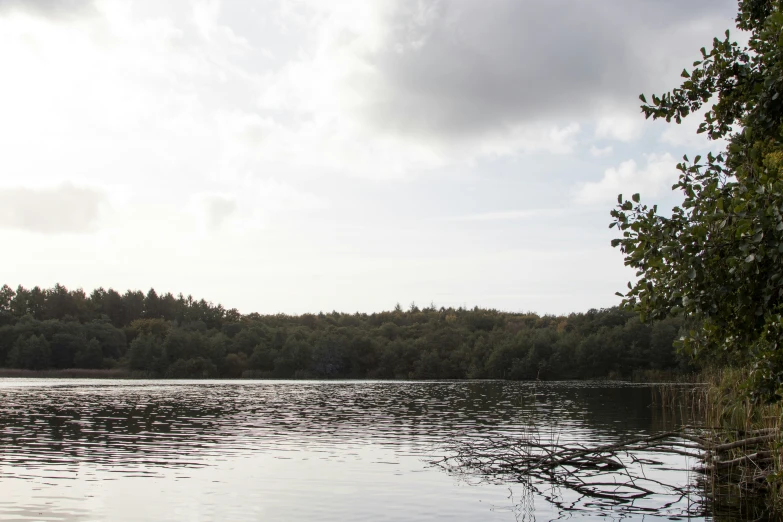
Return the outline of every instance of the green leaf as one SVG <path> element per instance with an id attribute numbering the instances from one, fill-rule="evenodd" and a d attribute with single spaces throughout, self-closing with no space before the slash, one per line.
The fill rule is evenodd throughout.
<path id="1" fill-rule="evenodd" d="M 777 2 L 740 0 L 741 14 L 737 22 L 748 34 L 749 44 L 742 46 L 730 40 L 731 33 L 726 30 L 726 40 L 714 38 L 712 46 L 701 47 L 702 60 L 694 61 L 692 69 L 682 68 L 680 86 L 658 95 L 651 94 L 652 103 L 641 108 L 646 118 L 678 122 L 698 110 L 706 112 L 697 129 L 712 140 L 728 142 L 721 152 L 695 156 L 692 164 L 686 154 L 677 165 L 678 181 L 671 186 L 681 200 L 666 205 L 673 209 L 665 214 L 641 205 L 638 193 L 625 201 L 619 196 L 615 219 L 624 238 L 618 241 L 626 266 L 633 269 L 639 282 L 630 287 L 623 301 L 650 319 L 659 319 L 678 312 L 684 296 L 690 296 L 682 313 L 695 314 L 690 341 L 687 335 L 684 344 L 693 354 L 704 358 L 720 352 L 722 361 L 741 366 L 759 362 L 759 341 L 778 350 L 773 374 L 781 377 L 772 388 L 783 391 L 783 324 L 771 329 L 771 318 L 780 314 L 783 303 L 783 144 L 781 136 L 783 89 L 783 12 Z M 646 96 L 638 97 L 646 105 Z"/>

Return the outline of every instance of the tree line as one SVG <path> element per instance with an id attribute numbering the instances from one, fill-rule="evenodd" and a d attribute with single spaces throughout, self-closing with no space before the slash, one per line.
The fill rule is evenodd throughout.
<path id="1" fill-rule="evenodd" d="M 682 319 L 669 318 L 646 325 L 633 313 L 611 308 L 559 316 L 500 312 L 496 310 L 411 306 L 405 311 L 398 305 L 391 311 L 368 314 L 327 313 L 295 315 L 240 314 L 237 310 L 188 297 L 137 291 L 118 292 L 99 288 L 88 295 L 81 289 L 72 291 L 59 284 L 49 289 L 2 286 L 0 290 L 0 367 L 36 370 L 78 368 L 103 368 L 124 369 L 138 377 L 197 378 L 366 378 L 389 379 L 567 379 L 627 377 L 644 370 L 687 371 L 690 363 L 673 349 L 673 343 L 682 333 Z"/>

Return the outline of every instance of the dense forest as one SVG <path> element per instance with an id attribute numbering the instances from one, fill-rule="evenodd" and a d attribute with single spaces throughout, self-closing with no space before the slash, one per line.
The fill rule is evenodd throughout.
<path id="1" fill-rule="evenodd" d="M 494 310 L 411 306 L 405 311 L 398 305 L 392 311 L 369 314 L 322 313 L 296 316 L 247 314 L 185 296 L 159 295 L 153 290 L 120 292 L 99 288 L 88 295 L 82 290 L 70 291 L 59 284 L 50 289 L 18 287 L 15 291 L 7 285 L 0 289 L 0 367 L 36 370 L 78 368 L 105 368 L 124 369 L 134 376 L 179 378 L 192 377 L 449 379 L 503 378 L 510 379 L 554 379 L 628 377 L 643 370 L 686 371 L 689 363 L 673 349 L 673 341 L 678 337 L 683 322 L 675 318 L 644 325 L 635 314 L 612 308 L 558 316 L 500 312 Z"/>

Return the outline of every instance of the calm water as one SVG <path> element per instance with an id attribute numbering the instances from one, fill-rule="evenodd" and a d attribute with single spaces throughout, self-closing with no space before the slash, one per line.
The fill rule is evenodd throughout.
<path id="1" fill-rule="evenodd" d="M 99 520 L 226 521 L 275 520 L 382 521 L 489 521 L 550 520 L 558 518 L 656 520 L 682 514 L 695 498 L 674 498 L 663 493 L 630 506 L 613 506 L 539 484 L 537 493 L 509 478 L 488 479 L 444 470 L 429 463 L 465 437 L 485 433 L 519 434 L 532 426 L 561 440 L 613 441 L 629 434 L 653 433 L 669 428 L 672 422 L 652 407 L 650 387 L 611 384 L 478 382 L 122 381 L 0 379 L 0 520 L 95 521 Z M 645 471 L 670 483 L 686 484 L 694 478 L 682 470 L 686 457 L 656 455 L 666 463 Z"/>

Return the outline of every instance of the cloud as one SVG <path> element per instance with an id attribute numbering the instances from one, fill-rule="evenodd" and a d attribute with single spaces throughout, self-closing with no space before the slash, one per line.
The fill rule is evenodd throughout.
<path id="1" fill-rule="evenodd" d="M 497 133 L 520 124 L 596 114 L 623 98 L 634 104 L 639 91 L 660 84 L 659 75 L 672 69 L 667 41 L 688 46 L 692 40 L 694 49 L 729 25 L 737 3 L 729 1 L 694 0 L 685 7 L 675 2 L 628 1 L 621 4 L 608 0 L 585 2 L 496 0 L 491 9 L 471 0 L 411 0 L 399 2 L 381 1 L 372 9 L 351 4 L 355 9 L 322 6 L 308 1 L 293 2 L 310 8 L 319 23 L 311 55 L 287 67 L 288 82 L 269 88 L 278 102 L 287 85 L 286 106 L 307 111 L 326 106 L 350 110 L 381 132 L 454 139 Z M 619 129 L 608 120 L 603 131 L 622 140 L 634 137 L 625 121 Z"/>
<path id="2" fill-rule="evenodd" d="M 566 296 L 572 285 L 548 256 L 518 255 L 498 265 L 487 259 L 471 261 L 459 273 L 443 269 L 474 250 L 503 253 L 517 244 L 533 250 L 570 248 L 591 238 L 598 207 L 581 208 L 558 195 L 590 161 L 589 146 L 621 148 L 619 126 L 605 124 L 606 141 L 593 139 L 601 117 L 618 120 L 638 109 L 637 93 L 670 88 L 698 48 L 729 25 L 737 3 L 726 0 L 590 0 L 493 0 L 491 7 L 471 1 L 393 0 L 301 0 L 132 2 L 125 0 L 47 3 L 0 0 L 0 141 L 3 145 L 0 182 L 0 226 L 43 232 L 96 230 L 95 234 L 41 236 L 0 230 L 20 246 L 4 270 L 17 280 L 38 284 L 68 274 L 75 286 L 167 284 L 255 310 L 248 282 L 274 297 L 274 311 L 324 306 L 365 308 L 406 299 L 406 286 L 417 300 L 439 299 L 438 288 L 427 281 L 440 277 L 442 292 L 455 297 L 530 292 L 527 279 L 510 291 L 505 269 L 524 260 L 541 285 Z M 69 208 L 67 191 L 47 199 L 67 179 L 75 187 L 101 187 L 94 199 L 111 202 L 111 214 L 91 210 L 90 198 Z M 576 207 L 586 217 L 566 220 L 533 208 L 544 203 Z M 581 271 L 571 273 L 577 280 L 607 264 L 587 255 Z M 617 189 L 601 182 L 604 166 L 590 180 L 613 199 Z M 301 295 L 289 291 L 304 279 L 314 283 Z M 233 290 L 226 287 L 225 263 L 231 260 Z M 53 266 L 46 255 L 54 250 L 64 262 Z M 564 296 L 562 310 L 578 306 Z M 25 190 L 7 185 L 23 179 Z M 642 158 L 635 174 L 649 168 Z M 433 258 L 422 272 L 421 257 Z M 85 252 L 98 261 L 84 265 Z M 370 269 L 363 281 L 354 276 Z"/>
<path id="3" fill-rule="evenodd" d="M 3 171 L 19 172 L 29 186 L 53 186 L 68 180 L 77 185 L 102 186 L 114 196 L 143 200 L 165 196 L 175 200 L 203 190 L 206 177 L 222 159 L 214 118 L 217 108 L 235 103 L 252 107 L 252 95 L 241 95 L 254 87 L 254 77 L 234 65 L 231 60 L 246 58 L 247 48 L 227 30 L 209 28 L 211 41 L 207 42 L 185 14 L 169 18 L 158 13 L 145 17 L 133 11 L 139 4 L 106 1 L 95 5 L 100 15 L 66 23 L 39 16 L 0 15 L 0 68 L 9 72 L 0 83 L 0 140 L 5 146 L 1 161 Z M 208 16 L 202 25 L 211 28 Z"/>
<path id="4" fill-rule="evenodd" d="M 33 14 L 41 15 L 52 18 L 73 18 L 82 16 L 86 14 L 95 14 L 95 9 L 93 0 L 0 0 L 0 13 L 14 11 L 24 11 Z"/>
<path id="5" fill-rule="evenodd" d="M 237 212 L 238 208 L 237 202 L 231 198 L 219 196 L 213 196 L 206 200 L 208 223 L 211 228 L 218 229 L 223 223 L 223 222 Z"/>
<path id="6" fill-rule="evenodd" d="M 279 24 L 289 32 L 304 35 L 291 59 L 262 73 L 256 107 L 263 117 L 272 117 L 277 128 L 275 137 L 267 140 L 267 158 L 277 162 L 284 153 L 297 162 L 312 161 L 330 172 L 389 179 L 432 169 L 473 163 L 487 157 L 573 153 L 584 128 L 594 128 L 598 138 L 628 142 L 638 139 L 646 122 L 638 113 L 638 93 L 651 89 L 671 88 L 680 77 L 682 49 L 696 49 L 731 25 L 736 3 L 729 0 L 694 0 L 685 7 L 674 1 L 631 0 L 618 4 L 612 0 L 581 1 L 495 0 L 491 9 L 473 0 L 395 0 L 324 2 L 317 0 L 284 0 L 276 15 Z"/>
<path id="7" fill-rule="evenodd" d="M 718 152 L 726 147 L 727 141 L 722 139 L 720 140 L 709 140 L 707 133 L 698 133 L 698 127 L 704 120 L 704 116 L 711 105 L 710 103 L 699 111 L 691 114 L 683 120 L 681 124 L 671 123 L 667 123 L 660 135 L 660 142 L 679 149 L 688 149 L 694 153 L 702 153 L 706 151 Z"/>
<path id="8" fill-rule="evenodd" d="M 646 123 L 645 119 L 638 115 L 619 115 L 604 117 L 598 120 L 595 132 L 595 137 L 599 139 L 609 139 L 626 143 L 634 141 L 639 138 Z"/>
<path id="9" fill-rule="evenodd" d="M 587 204 L 609 203 L 621 193 L 628 195 L 639 192 L 644 196 L 658 196 L 670 190 L 671 186 L 677 181 L 679 173 L 676 169 L 677 163 L 670 154 L 648 154 L 646 158 L 646 164 L 640 167 L 634 160 L 629 160 L 622 163 L 616 168 L 611 168 L 605 171 L 603 178 L 597 182 L 584 183 L 576 192 L 576 201 Z"/>
<path id="10" fill-rule="evenodd" d="M 260 180 L 254 182 L 252 190 L 255 192 L 255 196 L 266 211 L 288 211 L 305 212 L 321 210 L 328 207 L 328 203 L 322 198 L 315 194 L 300 190 L 289 184 L 280 182 L 273 178 Z"/>
<path id="11" fill-rule="evenodd" d="M 241 232 L 250 229 L 260 229 L 266 227 L 272 219 L 281 217 L 289 218 L 294 215 L 308 215 L 330 208 L 326 199 L 314 193 L 299 189 L 291 184 L 279 181 L 274 178 L 259 178 L 252 176 L 245 176 L 244 178 L 232 180 L 231 185 L 226 185 L 224 193 L 201 193 L 194 196 L 191 202 L 191 211 L 206 218 L 206 226 L 212 230 L 224 228 Z"/>
<path id="12" fill-rule="evenodd" d="M 600 148 L 594 145 L 589 150 L 591 156 L 597 158 L 604 157 L 610 155 L 613 151 L 613 146 L 609 145 Z"/>
<path id="13" fill-rule="evenodd" d="M 271 21 L 261 31 L 250 21 L 246 5 L 214 1 L 160 3 L 82 2 L 98 13 L 79 26 L 31 19 L 22 24 L 0 21 L 0 66 L 11 72 L 0 87 L 0 109 L 7 124 L 0 123 L 0 140 L 24 141 L 13 163 L 28 161 L 33 135 L 43 139 L 41 130 L 58 138 L 47 140 L 57 149 L 48 162 L 71 165 L 94 160 L 86 144 L 98 144 L 109 154 L 135 150 L 138 158 L 166 158 L 168 172 L 180 171 L 222 178 L 262 172 L 320 171 L 323 175 L 387 179 L 416 176 L 432 170 L 472 164 L 485 158 L 574 153 L 595 115 L 628 113 L 625 109 L 606 109 L 624 98 L 636 106 L 636 92 L 656 83 L 671 59 L 667 41 L 683 46 L 728 24 L 719 19 L 724 0 L 703 12 L 708 0 L 695 0 L 686 7 L 635 0 L 619 7 L 610 0 L 555 2 L 499 0 L 489 10 L 472 1 L 394 0 L 329 2 L 317 0 L 269 0 L 260 8 Z M 603 122 L 600 133 L 611 139 L 629 139 L 637 135 L 627 119 L 612 117 Z M 135 174 L 159 179 L 147 165 L 127 165 Z M 96 180 L 75 178 L 86 174 L 68 172 L 64 178 L 91 184 Z M 59 4 L 53 1 L 34 3 L 36 12 Z M 39 165 L 42 172 L 61 172 L 52 165 Z M 0 0 L 0 5 L 17 6 L 28 2 Z M 232 9 L 249 20 L 227 18 Z M 275 49 L 276 59 L 267 59 L 268 49 Z M 558 24 L 541 24 L 547 19 L 558 19 Z"/>
<path id="14" fill-rule="evenodd" d="M 446 218 L 445 221 L 462 222 L 508 221 L 531 218 L 561 216 L 569 213 L 568 209 L 528 209 L 524 210 L 518 210 L 491 212 L 466 215 Z"/>
<path id="15" fill-rule="evenodd" d="M 21 188 L 8 188 L 0 189 L 0 228 L 16 229 L 48 234 L 91 232 L 96 228 L 101 206 L 106 204 L 106 199 L 102 192 L 93 189 L 76 187 L 69 184 L 64 184 L 58 187 L 37 189 Z"/>

